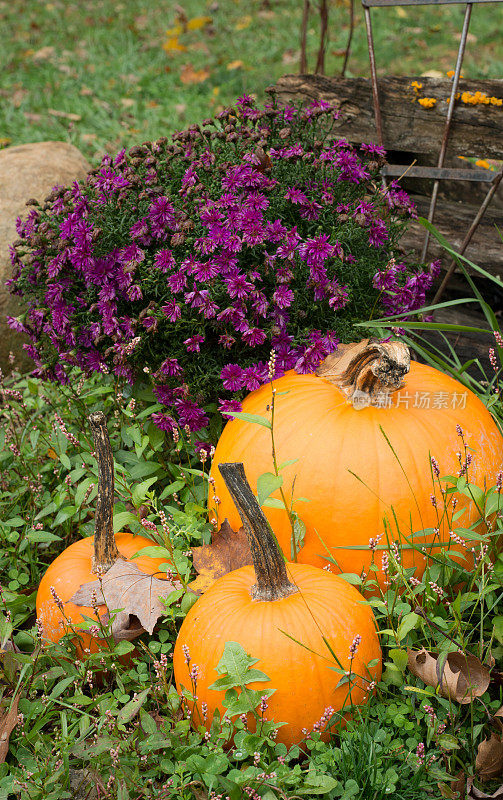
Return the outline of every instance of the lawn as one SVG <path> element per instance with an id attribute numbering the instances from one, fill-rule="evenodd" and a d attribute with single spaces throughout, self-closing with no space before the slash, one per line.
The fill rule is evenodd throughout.
<path id="1" fill-rule="evenodd" d="M 155 2 L 92 0 L 86 3 L 3 0 L 0 4 L 0 24 L 4 38 L 0 58 L 0 144 L 5 145 L 53 139 L 73 142 L 90 160 L 145 140 L 152 140 L 211 115 L 246 91 L 263 100 L 265 88 L 283 74 L 298 71 L 302 4 L 291 0 L 239 2 L 235 0 L 189 1 L 181 8 L 166 0 Z M 464 11 L 464 5 L 374 10 L 373 15 L 379 73 L 420 75 L 432 69 L 443 75 L 454 66 Z M 503 20 L 502 6 L 484 4 L 474 7 L 464 70 L 466 78 L 489 78 L 501 75 L 501 57 L 497 57 Z M 326 74 L 339 74 L 347 39 L 349 13 L 346 1 L 331 4 Z M 362 8 L 356 3 L 356 26 L 347 76 L 368 75 L 368 58 Z M 319 17 L 311 12 L 307 39 L 310 69 L 314 65 L 318 44 Z"/>

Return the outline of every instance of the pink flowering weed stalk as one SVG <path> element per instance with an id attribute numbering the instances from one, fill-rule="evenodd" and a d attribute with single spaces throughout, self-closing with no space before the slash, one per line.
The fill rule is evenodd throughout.
<path id="1" fill-rule="evenodd" d="M 399 240 L 408 219 L 416 214 L 409 196 L 394 183 L 382 191 L 379 172 L 386 153 L 374 144 L 362 144 L 357 150 L 331 131 L 338 112 L 324 102 L 303 108 L 266 106 L 258 109 L 249 96 L 242 96 L 232 108 L 176 134 L 104 158 L 83 182 L 54 189 L 42 207 L 33 202 L 28 217 L 17 224 L 19 238 L 10 249 L 14 272 L 9 291 L 25 299 L 26 311 L 8 324 L 31 337 L 25 348 L 35 362 L 35 375 L 65 383 L 73 365 L 85 373 L 106 372 L 131 385 L 149 374 L 158 407 L 151 412 L 153 420 L 163 431 L 185 426 L 205 439 L 210 402 L 222 412 L 239 410 L 242 396 L 268 380 L 268 360 L 271 349 L 276 353 L 276 378 L 292 367 L 300 373 L 311 372 L 338 343 L 366 333 L 353 325 L 375 315 L 404 312 L 421 307 L 438 267 L 397 264 Z"/>

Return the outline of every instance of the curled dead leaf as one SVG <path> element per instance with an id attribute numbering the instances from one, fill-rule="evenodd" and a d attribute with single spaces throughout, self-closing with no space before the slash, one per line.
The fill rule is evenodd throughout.
<path id="1" fill-rule="evenodd" d="M 502 705 L 495 713 L 492 718 L 492 720 L 500 730 L 503 734 L 503 707 Z"/>
<path id="2" fill-rule="evenodd" d="M 211 544 L 192 548 L 194 567 L 199 575 L 188 587 L 197 594 L 203 594 L 216 580 L 229 572 L 252 563 L 251 553 L 246 535 L 242 526 L 236 533 L 231 527 L 226 518 L 218 531 L 212 534 Z"/>
<path id="3" fill-rule="evenodd" d="M 498 788 L 494 793 L 490 794 L 484 792 L 473 785 L 473 778 L 469 777 L 467 781 L 467 789 L 466 800 L 503 800 L 503 785 Z"/>
<path id="4" fill-rule="evenodd" d="M 101 582 L 97 580 L 82 585 L 69 601 L 77 605 L 92 607 L 94 595 L 99 604 L 107 607 L 105 614 L 100 616 L 105 624 L 110 620 L 109 612 L 118 611 L 112 622 L 112 634 L 115 640 L 133 640 L 146 631 L 152 634 L 156 623 L 166 610 L 161 598 L 167 598 L 177 587 L 169 580 L 157 578 L 140 570 L 136 565 L 119 558 L 103 576 Z"/>
<path id="5" fill-rule="evenodd" d="M 493 732 L 490 738 L 485 740 L 479 744 L 475 762 L 475 766 L 477 777 L 482 781 L 486 781 L 498 777 L 503 771 L 503 743 L 501 735 Z"/>
<path id="6" fill-rule="evenodd" d="M 9 741 L 12 731 L 17 724 L 18 714 L 18 707 L 20 696 L 19 692 L 13 699 L 9 709 L 4 713 L 0 715 L 0 763 L 4 762 L 9 749 Z"/>
<path id="7" fill-rule="evenodd" d="M 437 688 L 441 696 L 455 700 L 461 704 L 466 704 L 472 702 L 474 698 L 482 696 L 489 686 L 490 676 L 488 668 L 484 666 L 476 656 L 459 652 L 448 653 L 444 662 L 424 649 L 419 651 L 408 650 L 408 664 L 410 671 L 428 685 Z"/>

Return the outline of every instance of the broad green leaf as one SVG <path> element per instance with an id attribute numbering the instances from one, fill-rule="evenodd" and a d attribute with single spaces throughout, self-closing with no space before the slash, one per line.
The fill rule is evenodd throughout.
<path id="1" fill-rule="evenodd" d="M 228 416 L 237 418 L 244 421 L 254 424 L 261 425 L 271 430 L 271 421 L 267 418 L 260 415 L 255 414 L 251 414 L 244 412 L 225 412 Z"/>
<path id="2" fill-rule="evenodd" d="M 263 507 L 277 508 L 278 509 L 285 510 L 285 505 L 282 500 L 276 498 L 268 497 L 264 501 L 261 505 Z"/>
<path id="3" fill-rule="evenodd" d="M 269 471 L 260 475 L 257 479 L 257 492 L 259 505 L 262 505 L 265 500 L 275 491 L 283 485 L 283 476 L 277 476 Z"/>
<path id="4" fill-rule="evenodd" d="M 114 533 L 120 532 L 125 526 L 130 524 L 139 522 L 138 517 L 131 512 L 127 511 L 122 512 L 114 513 L 113 518 L 113 529 Z"/>
<path id="5" fill-rule="evenodd" d="M 35 543 L 46 543 L 61 540 L 62 537 L 47 531 L 41 530 L 39 531 L 30 531 L 27 535 L 28 541 Z"/>
<path id="6" fill-rule="evenodd" d="M 499 615 L 493 619 L 494 629 L 494 635 L 498 642 L 503 645 L 503 616 Z"/>
<path id="7" fill-rule="evenodd" d="M 56 527 L 61 524 L 68 519 L 75 515 L 76 511 L 78 510 L 76 506 L 72 505 L 67 505 L 60 509 L 56 517 L 53 522 L 51 527 Z"/>
<path id="8" fill-rule="evenodd" d="M 404 616 L 400 623 L 397 634 L 398 636 L 398 641 L 401 642 L 405 639 L 408 633 L 416 627 L 418 622 L 420 618 L 416 613 L 410 612 Z"/>
<path id="9" fill-rule="evenodd" d="M 408 661 L 407 651 L 405 650 L 395 648 L 389 650 L 389 655 L 397 668 L 403 673 L 407 667 Z"/>
<path id="10" fill-rule="evenodd" d="M 150 686 L 137 694 L 136 698 L 125 704 L 120 710 L 117 718 L 119 723 L 124 724 L 130 722 L 139 711 L 145 702 L 150 691 Z"/>
<path id="11" fill-rule="evenodd" d="M 289 459 L 283 462 L 279 465 L 278 469 L 281 470 L 292 464 L 297 463 L 299 459 L 297 458 L 293 458 L 295 459 Z"/>
<path id="12" fill-rule="evenodd" d="M 157 480 L 157 476 L 154 476 L 145 480 L 133 488 L 132 499 L 133 505 L 137 508 L 140 506 L 146 497 L 146 494 L 150 488 Z"/>
<path id="13" fill-rule="evenodd" d="M 97 487 L 95 478 L 86 478 L 78 484 L 74 499 L 75 505 L 78 509 L 82 504 L 83 500 L 90 485 L 94 482 L 95 486 L 88 497 L 89 504 L 93 498 L 97 495 Z"/>
<path id="14" fill-rule="evenodd" d="M 291 558 L 293 559 L 296 553 L 298 554 L 304 545 L 305 539 L 306 529 L 306 525 L 299 517 L 295 516 L 294 520 L 291 545 Z M 295 544 L 295 552 L 294 549 L 294 542 Z"/>
<path id="15" fill-rule="evenodd" d="M 249 668 L 259 660 L 246 653 L 246 652 L 240 643 L 230 641 L 225 643 L 225 645 L 223 653 L 216 668 L 217 672 L 223 676 L 208 688 L 221 690 L 225 688 L 242 687 L 252 681 L 269 681 L 269 677 L 258 670 L 252 670 Z"/>

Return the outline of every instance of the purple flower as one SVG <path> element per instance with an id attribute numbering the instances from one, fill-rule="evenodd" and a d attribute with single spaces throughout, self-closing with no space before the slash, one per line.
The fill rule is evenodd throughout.
<path id="1" fill-rule="evenodd" d="M 226 333 L 221 335 L 220 336 L 218 342 L 224 349 L 230 349 L 236 340 L 232 335 Z"/>
<path id="2" fill-rule="evenodd" d="M 128 289 L 126 293 L 130 301 L 135 301 L 140 300 L 144 297 L 140 286 L 138 285 L 133 285 Z"/>
<path id="3" fill-rule="evenodd" d="M 155 385 L 153 389 L 153 393 L 156 398 L 164 405 L 169 406 L 173 404 L 175 397 L 173 390 L 169 386 L 160 384 L 162 385 Z"/>
<path id="4" fill-rule="evenodd" d="M 228 293 L 231 298 L 245 298 L 253 288 L 253 284 L 249 282 L 244 274 L 236 273 L 224 279 L 224 282 L 227 288 Z"/>
<path id="5" fill-rule="evenodd" d="M 385 223 L 380 219 L 373 219 L 369 226 L 369 244 L 374 247 L 381 247 L 389 238 L 389 234 Z"/>
<path id="6" fill-rule="evenodd" d="M 197 334 L 183 341 L 186 346 L 188 352 L 200 352 L 200 345 L 205 339 L 204 335 L 200 334 Z"/>
<path id="7" fill-rule="evenodd" d="M 329 242 L 329 234 L 322 234 L 315 238 L 306 240 L 304 243 L 300 244 L 298 248 L 300 256 L 307 262 L 308 267 L 322 266 L 326 259 L 334 255 L 335 249 Z"/>
<path id="8" fill-rule="evenodd" d="M 183 374 L 183 371 L 176 358 L 166 358 L 162 363 L 159 368 L 161 373 L 165 375 L 172 376 L 177 376 Z"/>
<path id="9" fill-rule="evenodd" d="M 386 154 L 386 150 L 381 146 L 371 142 L 367 143 L 363 143 L 359 146 L 361 150 L 370 154 L 379 156 L 385 158 Z"/>
<path id="10" fill-rule="evenodd" d="M 256 365 L 252 365 L 243 369 L 243 385 L 246 390 L 252 391 L 258 388 L 262 384 L 261 375 L 259 370 Z"/>
<path id="11" fill-rule="evenodd" d="M 169 250 L 161 250 L 155 255 L 154 262 L 155 266 L 163 272 L 167 272 L 175 266 L 175 260 L 171 251 Z"/>
<path id="12" fill-rule="evenodd" d="M 242 332 L 242 340 L 251 347 L 257 346 L 263 343 L 266 339 L 266 332 L 258 328 L 249 328 Z"/>
<path id="13" fill-rule="evenodd" d="M 180 398 L 175 401 L 174 405 L 179 417 L 180 424 L 183 428 L 186 424 L 193 432 L 201 429 L 207 426 L 209 421 L 207 416 L 201 408 L 199 408 L 195 402 L 184 398 Z"/>
<path id="14" fill-rule="evenodd" d="M 170 415 L 163 413 L 152 413 L 151 418 L 155 425 L 162 430 L 167 431 L 171 433 L 177 429 L 177 425 L 174 419 Z"/>
<path id="15" fill-rule="evenodd" d="M 218 409 L 223 416 L 227 416 L 233 412 L 242 412 L 242 405 L 240 401 L 234 400 L 226 400 L 219 398 L 219 404 Z"/>
<path id="16" fill-rule="evenodd" d="M 166 317 L 172 322 L 174 322 L 181 318 L 181 309 L 179 305 L 174 301 L 169 301 L 166 305 L 162 306 L 161 310 Z"/>
<path id="17" fill-rule="evenodd" d="M 244 382 L 243 369 L 237 364 L 232 364 L 232 363 L 225 366 L 221 371 L 220 375 L 224 388 L 229 391 L 238 391 L 243 388 Z"/>
<path id="18" fill-rule="evenodd" d="M 289 288 L 283 284 L 278 287 L 273 294 L 273 302 L 280 308 L 285 308 L 289 307 L 292 303 L 295 296 L 293 290 Z"/>
<path id="19" fill-rule="evenodd" d="M 288 200 L 294 204 L 305 204 L 309 202 L 309 200 L 306 194 L 300 190 L 294 187 L 290 187 L 285 194 L 284 198 Z"/>

